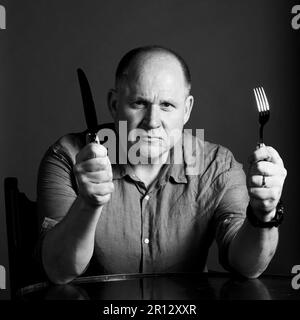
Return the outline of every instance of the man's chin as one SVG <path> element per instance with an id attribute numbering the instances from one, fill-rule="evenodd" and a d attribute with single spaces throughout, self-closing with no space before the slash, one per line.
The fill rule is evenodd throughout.
<path id="1" fill-rule="evenodd" d="M 167 150 L 161 148 L 155 147 L 147 147 L 149 146 L 144 147 L 142 146 L 137 153 L 138 154 L 129 155 L 129 159 L 131 163 L 142 164 L 161 164 L 165 163 L 167 152 Z"/>

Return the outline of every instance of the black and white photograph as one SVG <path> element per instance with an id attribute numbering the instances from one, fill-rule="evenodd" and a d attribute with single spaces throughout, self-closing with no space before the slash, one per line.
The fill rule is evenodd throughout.
<path id="1" fill-rule="evenodd" d="M 94 305 L 90 315 L 103 319 L 153 317 L 199 318 L 206 303 L 213 309 L 218 300 L 228 310 L 234 301 L 300 300 L 300 236 L 298 152 L 300 49 L 300 1 L 176 0 L 89 1 L 0 0 L 0 102 L 1 110 L 0 267 L 0 300 L 45 305 L 45 300 L 89 300 Z"/>

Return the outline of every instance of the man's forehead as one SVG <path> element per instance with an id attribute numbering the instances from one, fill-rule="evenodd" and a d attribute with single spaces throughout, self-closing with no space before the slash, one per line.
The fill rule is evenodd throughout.
<path id="1" fill-rule="evenodd" d="M 151 87 L 152 88 L 156 87 L 161 91 L 171 91 L 175 89 L 182 88 L 186 86 L 184 75 L 180 64 L 177 59 L 169 55 L 163 54 L 165 55 L 153 55 L 148 57 L 140 58 L 134 65 L 132 64 L 128 70 L 123 76 L 123 85 L 128 89 L 133 92 L 138 91 L 144 91 Z"/>
<path id="2" fill-rule="evenodd" d="M 172 97 L 177 98 L 175 97 L 181 98 L 182 95 L 185 95 L 186 90 L 185 86 L 183 82 L 171 77 L 165 76 L 159 77 L 146 75 L 145 77 L 141 76 L 125 83 L 124 84 L 123 88 L 126 95 L 134 97 L 138 97 L 142 98 L 149 99 L 153 98 L 154 96 L 159 97 L 163 99 L 171 98 Z"/>
<path id="3" fill-rule="evenodd" d="M 162 70 L 176 71 L 175 70 L 183 76 L 183 71 L 180 63 L 177 58 L 167 53 L 149 53 L 141 56 L 131 63 L 129 67 L 127 72 L 127 76 L 138 77 L 142 74 L 152 72 L 153 74 L 157 74 Z"/>

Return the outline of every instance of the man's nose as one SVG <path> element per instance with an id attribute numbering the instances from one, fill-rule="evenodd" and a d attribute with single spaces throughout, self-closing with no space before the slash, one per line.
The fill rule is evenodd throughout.
<path id="1" fill-rule="evenodd" d="M 160 107 L 157 105 L 153 105 L 155 104 L 148 106 L 143 122 L 144 122 L 144 127 L 145 125 L 146 129 L 154 129 L 160 127 L 161 123 L 160 114 Z"/>

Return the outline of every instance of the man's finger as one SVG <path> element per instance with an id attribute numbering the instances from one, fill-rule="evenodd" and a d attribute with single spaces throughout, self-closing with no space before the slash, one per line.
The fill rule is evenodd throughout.
<path id="1" fill-rule="evenodd" d="M 280 198 L 281 190 L 283 189 L 275 187 L 271 188 L 264 188 L 258 187 L 260 188 L 254 187 L 252 188 L 248 188 L 248 190 L 250 198 L 254 198 L 255 199 L 264 201 L 265 200 L 275 201 L 279 199 Z"/>
<path id="2" fill-rule="evenodd" d="M 103 158 L 107 156 L 107 150 L 103 145 L 94 143 L 89 143 L 91 144 L 88 144 L 78 153 L 76 157 L 76 161 L 77 163 L 85 161 L 90 159 L 97 158 Z"/>
<path id="3" fill-rule="evenodd" d="M 250 168 L 250 176 L 255 175 L 273 176 L 281 174 L 280 173 L 280 167 L 279 167 L 271 162 L 265 161 L 260 161 L 252 164 Z"/>
<path id="4" fill-rule="evenodd" d="M 88 172 L 85 174 L 87 179 L 91 182 L 94 183 L 100 183 L 112 181 L 113 176 L 111 172 L 112 171 L 104 170 L 102 171 L 92 172 Z"/>
<path id="5" fill-rule="evenodd" d="M 248 187 L 253 187 L 262 188 L 264 183 L 266 188 L 279 187 L 281 187 L 283 183 L 281 178 L 277 176 L 267 176 L 257 175 L 253 175 L 248 178 Z"/>
<path id="6" fill-rule="evenodd" d="M 263 146 L 258 148 L 253 152 L 249 158 L 249 162 L 251 163 L 261 161 L 270 161 L 270 155 L 268 151 L 268 149 L 264 144 Z"/>
<path id="7" fill-rule="evenodd" d="M 272 162 L 276 164 L 283 165 L 283 162 L 279 154 L 273 147 L 267 146 L 263 146 L 257 149 L 252 153 L 248 159 L 249 164 L 250 163 L 262 161 L 267 161 Z"/>
<path id="8" fill-rule="evenodd" d="M 74 168 L 77 172 L 81 173 L 82 172 L 95 172 L 97 171 L 110 169 L 110 163 L 108 157 L 103 158 L 101 157 L 99 158 L 95 158 L 84 161 L 77 164 Z"/>
<path id="9" fill-rule="evenodd" d="M 100 184 L 93 184 L 92 186 L 93 192 L 92 192 L 94 195 L 103 196 L 114 191 L 114 186 L 113 182 L 109 181 L 111 182 L 107 182 Z"/>
<path id="10" fill-rule="evenodd" d="M 269 146 L 267 147 L 268 151 L 269 154 L 271 158 L 271 160 L 269 160 L 275 164 L 282 165 L 283 167 L 283 161 L 278 152 L 273 147 Z"/>

